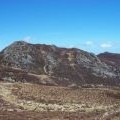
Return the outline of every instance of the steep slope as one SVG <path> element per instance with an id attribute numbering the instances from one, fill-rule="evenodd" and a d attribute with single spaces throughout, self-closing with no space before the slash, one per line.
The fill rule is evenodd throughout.
<path id="1" fill-rule="evenodd" d="M 91 53 L 86 52 L 75 48 L 68 49 L 64 48 L 59 48 L 55 46 L 36 44 L 30 44 L 23 41 L 17 41 L 12 44 L 3 50 L 0 54 L 1 73 L 1 78 L 2 80 L 5 76 L 3 74 L 7 73 L 8 77 L 10 80 L 12 75 L 15 80 L 16 79 L 18 82 L 20 77 L 23 81 L 25 81 L 29 82 L 29 80 L 24 76 L 26 75 L 29 76 L 28 78 L 35 77 L 35 81 L 33 78 L 32 82 L 36 81 L 41 83 L 41 76 L 38 80 L 38 75 L 44 75 L 48 76 L 47 80 L 47 83 L 57 85 L 70 85 L 74 84 L 81 85 L 90 84 L 99 85 L 103 84 L 104 85 L 119 85 L 120 83 L 120 71 L 115 72 L 114 68 L 113 70 L 114 66 L 108 65 L 100 60 L 98 57 Z M 11 76 L 11 72 L 6 69 L 6 67 L 16 71 L 16 69 L 20 71 L 25 71 L 25 75 L 23 75 L 21 73 L 19 77 L 18 77 L 14 78 L 14 73 L 13 71 Z M 16 73 L 17 74 L 20 72 Z"/>

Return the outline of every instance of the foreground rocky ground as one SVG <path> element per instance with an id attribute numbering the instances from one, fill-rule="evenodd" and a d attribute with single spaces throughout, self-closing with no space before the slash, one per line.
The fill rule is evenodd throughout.
<path id="1" fill-rule="evenodd" d="M 120 93 L 119 88 L 74 88 L 69 87 L 47 86 L 41 85 L 26 83 L 16 83 L 0 82 L 0 120 L 120 120 Z"/>

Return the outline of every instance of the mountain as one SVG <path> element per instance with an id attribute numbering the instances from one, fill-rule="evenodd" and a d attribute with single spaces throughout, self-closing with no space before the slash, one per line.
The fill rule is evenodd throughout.
<path id="1" fill-rule="evenodd" d="M 97 56 L 101 59 L 101 60 L 107 64 L 118 67 L 120 68 L 120 54 L 111 53 L 107 52 L 103 53 L 102 53 Z"/>
<path id="2" fill-rule="evenodd" d="M 42 84 L 53 85 L 71 86 L 86 85 L 120 85 L 120 71 L 116 65 L 118 64 L 119 58 L 117 57 L 112 59 L 112 62 L 116 63 L 114 64 L 108 64 L 108 62 L 106 62 L 106 58 L 110 58 L 108 57 L 101 57 L 105 55 L 103 54 L 97 56 L 92 53 L 89 53 L 85 51 L 79 49 L 73 48 L 69 49 L 65 48 L 60 48 L 56 46 L 52 45 L 38 44 L 32 44 L 22 41 L 17 41 L 12 44 L 0 52 L 0 76 L 1 80 L 8 80 L 12 82 L 17 81 L 26 82 L 30 82 Z M 107 59 L 107 61 L 111 62 L 111 59 Z"/>

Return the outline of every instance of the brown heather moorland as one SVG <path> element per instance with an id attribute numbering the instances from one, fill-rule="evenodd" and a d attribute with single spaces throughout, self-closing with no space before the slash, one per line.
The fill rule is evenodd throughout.
<path id="1" fill-rule="evenodd" d="M 120 116 L 120 95 L 119 88 L 114 89 L 112 88 L 76 88 L 76 89 L 68 87 L 48 86 L 26 83 L 11 83 L 1 82 L 0 85 L 0 120 L 119 120 Z"/>

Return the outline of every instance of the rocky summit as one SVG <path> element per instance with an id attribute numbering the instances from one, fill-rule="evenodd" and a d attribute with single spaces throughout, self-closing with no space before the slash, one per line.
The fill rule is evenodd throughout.
<path id="1" fill-rule="evenodd" d="M 120 54 L 114 55 L 116 54 L 101 54 L 97 56 L 95 54 L 84 51 L 79 49 L 73 48 L 69 49 L 65 48 L 60 48 L 56 46 L 52 45 L 38 44 L 32 44 L 22 41 L 17 41 L 12 44 L 0 52 L 0 79 L 4 81 L 16 82 L 27 82 L 43 84 L 48 85 L 72 86 L 89 86 L 87 85 L 96 86 L 98 85 L 103 86 L 101 85 L 108 86 L 120 86 L 120 66 L 116 65 L 120 62 Z M 116 58 L 113 57 L 116 56 Z"/>

